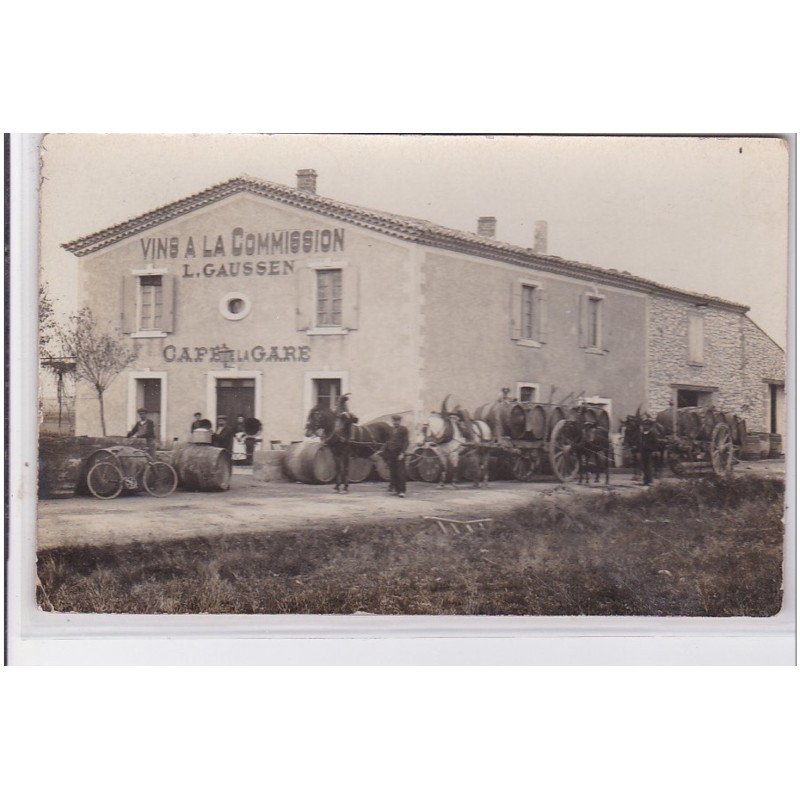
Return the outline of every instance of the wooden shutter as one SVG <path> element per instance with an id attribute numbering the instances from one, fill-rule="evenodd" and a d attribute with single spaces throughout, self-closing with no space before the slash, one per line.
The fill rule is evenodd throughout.
<path id="1" fill-rule="evenodd" d="M 121 313 L 121 330 L 125 333 L 132 333 L 138 331 L 138 322 L 136 318 L 137 301 L 137 297 L 139 281 L 138 276 L 132 275 L 123 275 Z"/>
<path id="2" fill-rule="evenodd" d="M 314 303 L 316 290 L 315 283 L 316 275 L 315 270 L 304 265 L 296 271 L 296 330 L 306 330 L 315 327 L 315 314 Z"/>
<path id="3" fill-rule="evenodd" d="M 354 330 L 358 329 L 359 323 L 359 304 L 360 282 L 360 271 L 358 265 L 350 265 L 342 270 L 342 327 L 349 330 Z"/>
<path id="4" fill-rule="evenodd" d="M 538 322 L 538 341 L 543 342 L 547 342 L 547 292 L 542 286 L 536 289 L 536 310 Z"/>
<path id="5" fill-rule="evenodd" d="M 162 321 L 161 328 L 162 332 L 171 333 L 174 329 L 174 276 L 165 273 L 162 277 Z"/>
<path id="6" fill-rule="evenodd" d="M 517 280 L 513 280 L 511 287 L 511 313 L 510 317 L 511 335 L 511 340 L 518 340 L 522 338 L 522 286 Z"/>
<path id="7" fill-rule="evenodd" d="M 579 296 L 578 313 L 578 340 L 579 346 L 584 348 L 587 347 L 588 339 L 587 299 L 585 293 L 581 293 Z"/>

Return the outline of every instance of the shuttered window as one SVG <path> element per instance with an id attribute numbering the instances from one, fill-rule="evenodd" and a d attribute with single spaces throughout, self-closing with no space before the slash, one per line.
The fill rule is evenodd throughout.
<path id="1" fill-rule="evenodd" d="M 538 338 L 538 327 L 536 319 L 536 287 L 527 285 L 522 285 L 522 338 L 530 340 L 534 340 Z"/>
<path id="2" fill-rule="evenodd" d="M 140 276 L 139 307 L 139 330 L 145 331 L 150 330 L 160 331 L 162 327 L 163 313 L 163 297 L 162 276 Z"/>
<path id="3" fill-rule="evenodd" d="M 588 297 L 587 310 L 587 334 L 589 347 L 597 348 L 601 348 L 601 307 L 602 299 L 594 297 Z"/>
<path id="4" fill-rule="evenodd" d="M 688 340 L 688 359 L 690 363 L 698 365 L 703 364 L 704 322 L 703 316 L 700 314 L 689 313 Z"/>
<path id="5" fill-rule="evenodd" d="M 321 327 L 341 327 L 342 323 L 342 269 L 332 269 L 330 270 L 316 270 L 317 284 L 317 293 L 316 326 Z"/>

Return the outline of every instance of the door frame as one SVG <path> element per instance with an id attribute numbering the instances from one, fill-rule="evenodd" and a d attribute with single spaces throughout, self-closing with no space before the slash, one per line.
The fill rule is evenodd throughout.
<path id="1" fill-rule="evenodd" d="M 259 371 L 228 370 L 218 370 L 206 372 L 206 412 L 210 421 L 215 425 L 217 414 L 217 379 L 235 380 L 240 379 L 254 379 L 255 383 L 254 398 L 254 413 L 264 426 L 262 403 L 262 383 L 263 373 Z"/>
<path id="2" fill-rule="evenodd" d="M 132 429 L 137 419 L 137 380 L 159 379 L 161 383 L 160 394 L 160 421 L 158 435 L 158 439 L 163 442 L 167 441 L 166 425 L 167 409 L 167 379 L 168 373 L 164 371 L 156 371 L 143 370 L 128 372 L 128 389 L 127 430 Z"/>

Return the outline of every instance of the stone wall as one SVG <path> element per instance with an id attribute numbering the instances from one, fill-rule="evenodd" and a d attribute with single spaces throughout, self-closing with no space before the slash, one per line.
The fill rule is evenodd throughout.
<path id="1" fill-rule="evenodd" d="M 676 397 L 676 385 L 691 387 L 714 387 L 712 401 L 717 408 L 743 415 L 752 430 L 764 430 L 769 413 L 769 389 L 766 380 L 782 381 L 785 373 L 785 353 L 744 314 L 717 308 L 700 308 L 686 302 L 654 295 L 650 299 L 648 321 L 648 394 L 649 410 L 656 412 L 667 407 Z M 701 314 L 703 318 L 703 354 L 702 365 L 689 362 L 689 314 Z"/>
<path id="2" fill-rule="evenodd" d="M 745 359 L 747 367 L 743 376 L 746 397 L 750 407 L 746 413 L 750 429 L 754 431 L 770 431 L 769 382 L 785 383 L 786 361 L 786 353 L 750 319 L 744 316 L 743 322 Z"/>

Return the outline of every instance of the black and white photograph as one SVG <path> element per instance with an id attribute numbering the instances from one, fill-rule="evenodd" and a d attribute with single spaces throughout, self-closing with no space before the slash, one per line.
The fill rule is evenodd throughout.
<path id="1" fill-rule="evenodd" d="M 47 614 L 579 617 L 766 618 L 783 608 L 787 434 L 787 361 L 789 146 L 783 137 L 208 135 L 49 134 L 40 140 L 37 608 Z"/>

